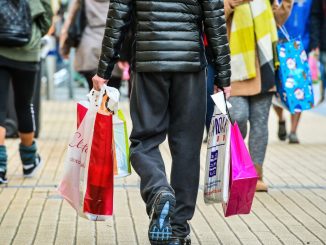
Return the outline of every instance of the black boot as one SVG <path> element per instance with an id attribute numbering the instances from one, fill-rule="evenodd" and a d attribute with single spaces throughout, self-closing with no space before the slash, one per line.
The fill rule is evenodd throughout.
<path id="1" fill-rule="evenodd" d="M 286 126 L 286 122 L 284 121 L 279 121 L 278 133 L 278 137 L 281 141 L 285 141 L 287 137 Z"/>
<path id="2" fill-rule="evenodd" d="M 25 146 L 21 144 L 20 143 L 19 149 L 20 155 L 23 165 L 23 173 L 24 177 L 29 178 L 34 176 L 37 171 L 40 167 L 42 162 L 41 163 L 41 159 L 37 151 L 36 143 L 34 141 L 33 144 L 30 146 Z"/>

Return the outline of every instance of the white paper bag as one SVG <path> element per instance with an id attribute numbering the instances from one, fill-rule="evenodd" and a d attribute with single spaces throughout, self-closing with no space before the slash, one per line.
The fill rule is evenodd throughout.
<path id="1" fill-rule="evenodd" d="M 212 95 L 215 107 L 208 135 L 207 154 L 205 170 L 204 191 L 204 199 L 205 203 L 217 203 L 226 202 L 228 199 L 230 167 L 230 144 L 231 122 L 230 122 L 226 112 L 226 107 L 223 92 Z M 228 108 L 231 106 L 228 102 Z"/>

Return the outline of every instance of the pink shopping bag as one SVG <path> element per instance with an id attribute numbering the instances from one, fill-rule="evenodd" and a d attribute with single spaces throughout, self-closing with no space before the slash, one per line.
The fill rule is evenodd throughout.
<path id="1" fill-rule="evenodd" d="M 255 168 L 245 144 L 238 126 L 236 122 L 231 127 L 231 142 L 230 146 L 231 148 L 231 164 L 230 179 L 229 198 L 227 203 L 223 203 L 223 207 L 225 216 L 226 217 L 233 215 L 242 214 L 246 214 L 250 213 L 251 208 L 255 192 L 256 185 L 258 178 Z"/>

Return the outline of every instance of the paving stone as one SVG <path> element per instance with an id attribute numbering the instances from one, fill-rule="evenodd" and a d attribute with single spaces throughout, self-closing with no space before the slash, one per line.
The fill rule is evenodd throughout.
<path id="1" fill-rule="evenodd" d="M 43 169 L 33 179 L 23 179 L 18 150 L 18 140 L 10 139 L 6 141 L 9 155 L 9 188 L 0 188 L 0 244 L 37 244 L 77 245 L 84 244 L 149 245 L 147 234 L 149 220 L 145 210 L 145 205 L 139 193 L 139 177 L 134 173 L 126 179 L 115 179 L 114 208 L 115 215 L 109 221 L 96 223 L 77 217 L 76 211 L 65 201 L 60 198 L 56 189 L 63 173 L 63 164 L 65 159 L 66 147 L 75 128 L 75 104 L 71 102 L 44 101 L 42 116 L 43 125 L 38 144 L 44 163 Z M 306 111 L 300 123 L 299 135 L 302 144 L 293 146 L 278 141 L 275 115 L 271 111 L 269 144 L 264 168 L 266 181 L 271 187 L 269 193 L 257 193 L 253 203 L 252 214 L 225 218 L 220 204 L 207 206 L 204 202 L 201 188 L 198 195 L 197 207 L 194 217 L 190 223 L 192 230 L 192 244 L 198 245 L 237 244 L 326 244 L 326 167 L 325 163 L 326 155 L 326 118 Z M 166 140 L 160 147 L 166 166 L 168 178 L 172 161 Z M 203 144 L 201 153 L 200 184 L 202 189 L 205 173 L 206 145 Z M 131 127 L 127 103 L 122 102 L 121 107 L 125 112 L 130 133 Z"/>

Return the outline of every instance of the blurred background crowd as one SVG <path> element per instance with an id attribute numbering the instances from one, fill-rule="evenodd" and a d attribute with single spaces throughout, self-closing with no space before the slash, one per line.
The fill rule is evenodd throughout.
<path id="1" fill-rule="evenodd" d="M 40 159 L 34 139 L 39 134 L 40 122 L 41 98 L 48 99 L 77 99 L 79 95 L 92 88 L 92 78 L 96 73 L 106 21 L 109 4 L 109 0 L 51 0 L 31 1 L 30 6 L 33 20 L 32 39 L 27 46 L 20 48 L 10 47 L 6 44 L 0 43 L 0 136 L 0 181 L 5 182 L 7 156 L 4 141 L 5 137 L 21 137 L 20 152 L 24 167 L 24 175 L 28 177 L 37 166 Z M 271 1 L 277 24 L 282 25 L 287 29 L 286 34 L 278 30 L 278 36 L 287 35 L 291 38 L 301 38 L 308 56 L 314 56 L 320 63 L 318 69 L 321 73 L 321 80 L 325 80 L 326 60 L 326 0 L 283 0 L 283 4 L 276 1 Z M 258 111 L 254 116 L 239 113 L 235 113 L 234 117 L 240 124 L 243 135 L 246 136 L 246 126 L 249 119 L 251 126 L 251 130 L 268 131 L 267 126 L 268 113 L 272 103 L 272 95 L 265 96 L 265 92 L 273 87 L 265 84 L 257 88 L 254 81 L 249 80 L 243 88 L 243 81 L 232 83 L 232 96 L 230 100 L 238 112 L 243 112 L 247 110 Z M 133 35 L 130 31 L 125 34 L 125 38 L 119 60 L 115 67 L 108 85 L 120 89 L 122 95 L 127 98 L 130 94 L 132 76 L 131 69 Z M 297 132 L 301 111 L 291 114 L 291 127 L 290 132 L 286 131 L 286 117 L 283 113 L 283 108 L 273 104 L 279 119 L 279 125 L 278 136 L 280 140 L 289 140 L 289 143 L 299 143 Z M 208 59 L 207 96 L 207 130 L 208 130 L 214 106 L 209 96 L 213 93 L 214 68 L 212 64 L 208 47 L 206 53 Z M 254 161 L 262 165 L 266 149 L 268 136 L 253 132 L 249 134 L 249 149 L 251 143 L 258 147 L 258 153 L 251 152 L 258 159 Z M 232 32 L 233 12 L 234 8 L 248 1 L 234 0 L 225 0 L 225 13 L 229 32 Z M 264 139 L 264 144 L 257 144 L 254 138 Z M 34 108 L 31 113 L 30 101 L 32 97 Z M 0 27 L 6 23 L 0 18 Z M 264 72 L 259 79 L 264 80 Z M 33 25 L 38 26 L 37 33 Z M 264 122 L 255 118 L 264 118 Z M 324 99 L 322 93 L 320 102 Z M 4 17 L 7 13 L 1 13 Z M 18 82 L 24 79 L 24 83 Z"/>

